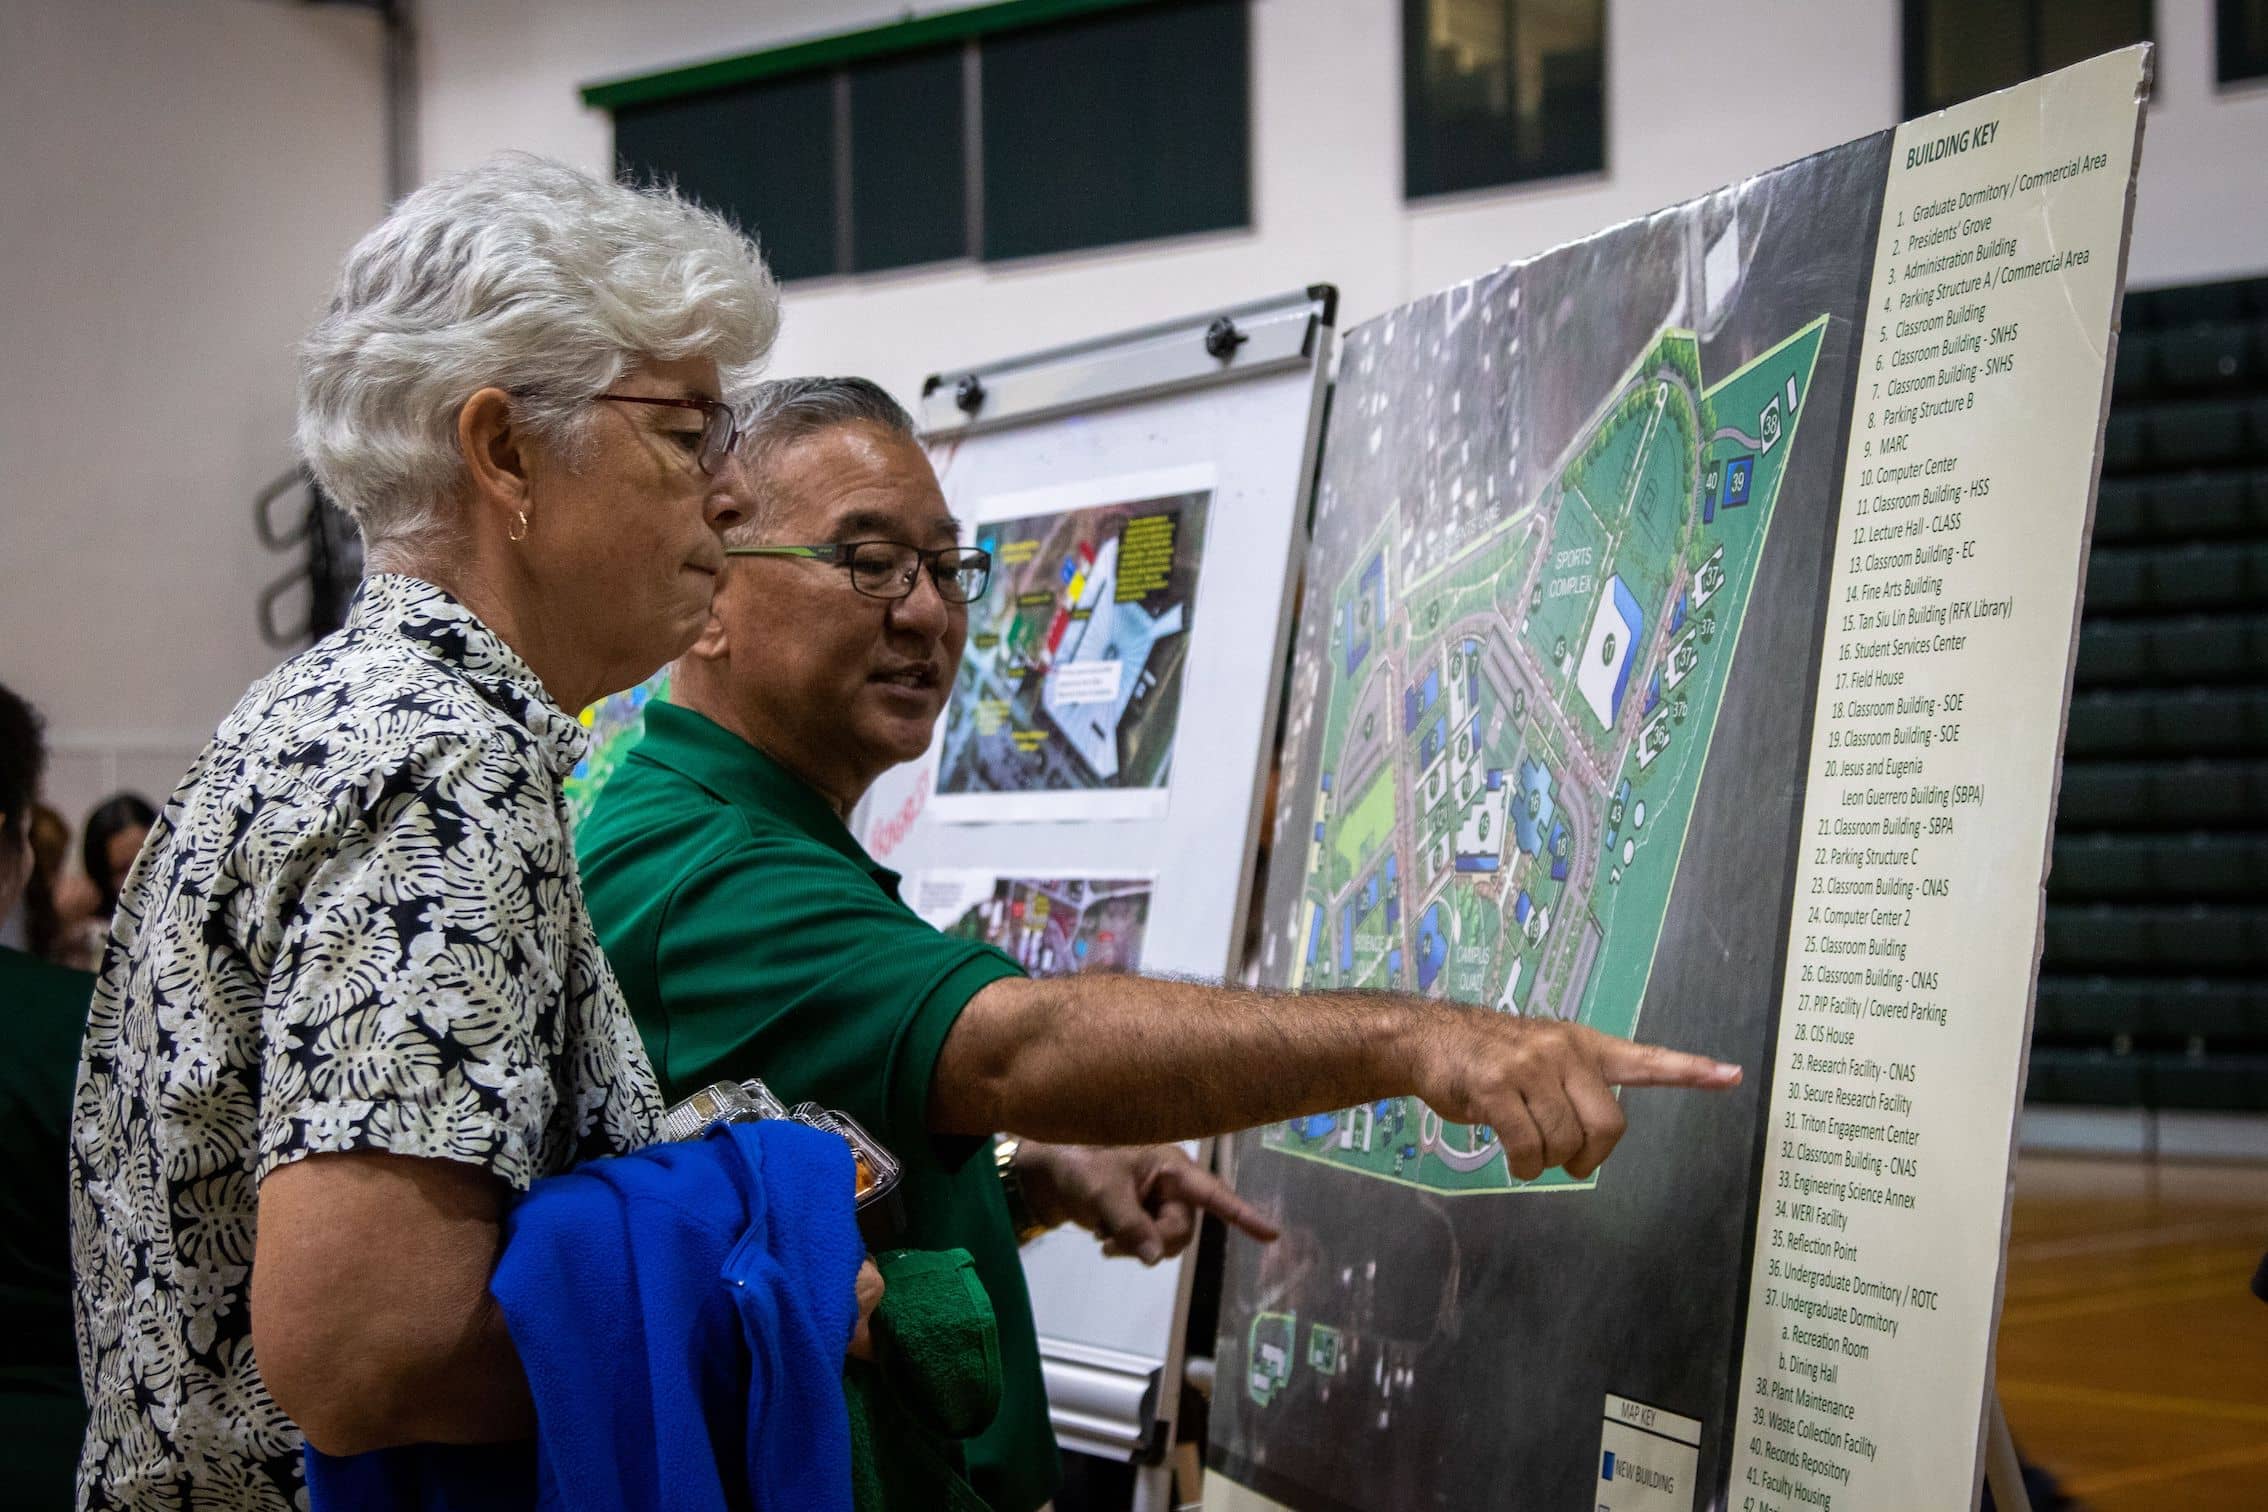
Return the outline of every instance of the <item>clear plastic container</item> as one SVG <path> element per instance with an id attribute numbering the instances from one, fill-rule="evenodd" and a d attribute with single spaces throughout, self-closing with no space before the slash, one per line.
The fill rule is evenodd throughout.
<path id="1" fill-rule="evenodd" d="M 902 1170 L 896 1158 L 849 1116 L 806 1101 L 788 1109 L 758 1078 L 737 1083 L 721 1081 L 700 1089 L 664 1112 L 659 1138 L 674 1141 L 699 1137 L 714 1124 L 784 1118 L 835 1134 L 851 1146 L 856 1170 L 856 1205 L 862 1211 L 892 1195 L 898 1185 Z"/>

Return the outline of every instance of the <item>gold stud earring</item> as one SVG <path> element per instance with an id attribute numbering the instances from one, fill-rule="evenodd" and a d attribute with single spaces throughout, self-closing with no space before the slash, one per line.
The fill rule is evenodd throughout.
<path id="1" fill-rule="evenodd" d="M 517 513 L 515 524 L 509 532 L 509 539 L 516 543 L 526 540 L 529 528 L 527 511 L 523 509 Z"/>

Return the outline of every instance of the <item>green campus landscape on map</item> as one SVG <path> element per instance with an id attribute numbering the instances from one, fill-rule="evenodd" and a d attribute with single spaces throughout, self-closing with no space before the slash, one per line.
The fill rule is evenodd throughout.
<path id="1" fill-rule="evenodd" d="M 1443 566 L 1404 581 L 1404 520 L 1390 511 L 1333 589 L 1315 825 L 1307 840 L 1293 986 L 1417 991 L 1632 1037 L 1758 565 L 1826 323 L 1820 317 L 1726 378 L 1706 384 L 1693 334 L 1665 330 L 1582 431 L 1538 499 L 1495 522 Z M 1512 1176 L 1491 1130 L 1444 1123 L 1412 1097 L 1288 1121 L 1264 1132 L 1264 1148 L 1438 1191 L 1460 1193 L 1577 1187 L 1559 1170 L 1527 1184 Z"/>

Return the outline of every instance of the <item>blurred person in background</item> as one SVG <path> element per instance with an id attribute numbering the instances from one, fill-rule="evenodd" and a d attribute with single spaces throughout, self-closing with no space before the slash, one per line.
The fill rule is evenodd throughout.
<path id="1" fill-rule="evenodd" d="M 86 1414 L 77 1371 L 71 1317 L 68 1216 L 62 1173 L 66 1161 L 72 1088 L 93 979 L 11 946 L 0 946 L 0 1014 L 5 1014 L 6 1054 L 0 1054 L 0 1455 L 8 1469 L 0 1503 L 30 1507 L 67 1507 Z M 0 686 L 0 916 L 12 912 L 37 875 L 32 838 L 34 806 L 46 759 L 40 718 L 19 696 Z"/>
<path id="2" fill-rule="evenodd" d="M 69 854 L 69 826 L 60 813 L 45 802 L 34 802 L 30 817 L 31 868 L 25 880 L 20 899 L 13 909 L 0 909 L 0 947 L 18 950 L 46 960 L 58 961 L 66 942 L 55 898 Z"/>
<path id="3" fill-rule="evenodd" d="M 80 856 L 85 875 L 97 889 L 96 915 L 106 921 L 114 914 L 128 874 L 158 815 L 151 802 L 134 792 L 119 792 L 102 801 L 89 813 L 81 832 Z"/>
<path id="4" fill-rule="evenodd" d="M 124 884 L 157 816 L 154 806 L 138 794 L 121 791 L 101 801 L 89 814 L 81 831 L 80 856 L 82 872 L 58 882 L 55 906 L 61 934 L 52 956 L 66 965 L 91 970 L 98 966 Z"/>

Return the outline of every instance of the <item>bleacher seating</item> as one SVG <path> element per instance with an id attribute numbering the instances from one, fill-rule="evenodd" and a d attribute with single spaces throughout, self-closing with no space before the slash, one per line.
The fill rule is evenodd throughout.
<path id="1" fill-rule="evenodd" d="M 2059 804 L 2028 1094 L 2032 1102 L 2160 1109 L 2268 1112 L 2268 278 L 2128 294 L 2120 337 Z"/>

